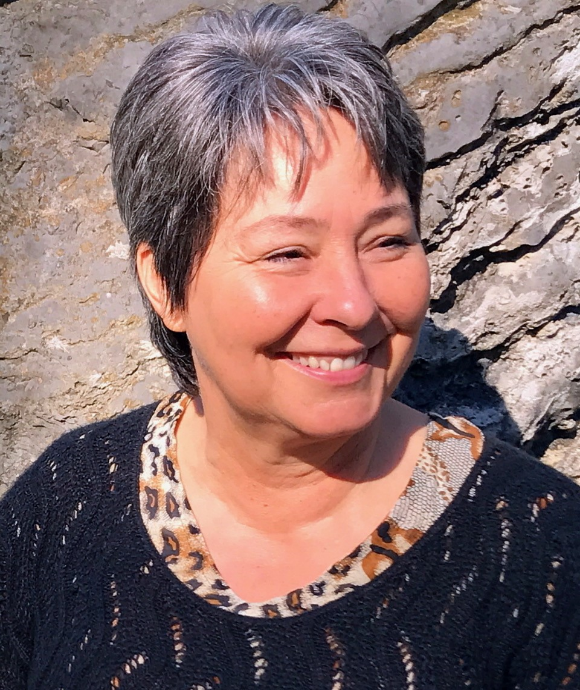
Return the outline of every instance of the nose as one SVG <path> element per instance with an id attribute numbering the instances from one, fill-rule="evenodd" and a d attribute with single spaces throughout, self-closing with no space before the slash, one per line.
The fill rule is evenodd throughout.
<path id="1" fill-rule="evenodd" d="M 333 323 L 351 331 L 360 331 L 375 319 L 378 313 L 378 306 L 362 266 L 355 256 L 335 255 L 328 257 L 314 277 L 313 291 L 316 298 L 311 313 L 312 318 L 319 323 Z"/>

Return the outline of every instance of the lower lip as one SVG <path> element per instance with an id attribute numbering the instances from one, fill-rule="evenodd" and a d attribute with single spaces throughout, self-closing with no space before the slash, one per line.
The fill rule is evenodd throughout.
<path id="1" fill-rule="evenodd" d="M 370 365 L 366 362 L 360 364 L 351 369 L 336 371 L 327 371 L 322 369 L 305 366 L 297 362 L 290 358 L 284 358 L 284 361 L 296 370 L 306 375 L 326 383 L 336 385 L 346 385 L 356 383 L 362 380 L 370 369 Z"/>

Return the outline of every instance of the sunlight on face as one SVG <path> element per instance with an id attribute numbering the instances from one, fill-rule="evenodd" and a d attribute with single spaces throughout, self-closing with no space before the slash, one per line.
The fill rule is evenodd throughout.
<path id="1" fill-rule="evenodd" d="M 212 242 L 190 286 L 182 323 L 191 343 L 205 409 L 261 424 L 275 425 L 312 438 L 349 435 L 368 425 L 376 416 L 384 399 L 391 395 L 412 358 L 429 299 L 428 264 L 415 227 L 407 193 L 401 186 L 385 189 L 353 127 L 339 114 L 331 110 L 325 121 L 325 138 L 316 144 L 299 189 L 294 188 L 298 141 L 291 137 L 271 136 L 269 144 L 271 180 L 258 188 L 250 198 L 240 196 L 240 178 L 231 172 L 222 194 L 222 210 Z"/>

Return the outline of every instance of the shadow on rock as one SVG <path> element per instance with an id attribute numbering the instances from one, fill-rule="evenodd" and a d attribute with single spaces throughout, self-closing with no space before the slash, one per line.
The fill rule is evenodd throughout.
<path id="1" fill-rule="evenodd" d="M 519 428 L 508 411 L 502 397 L 496 389 L 485 381 L 486 361 L 481 354 L 474 351 L 466 337 L 456 329 L 445 330 L 435 325 L 429 317 L 424 324 L 419 345 L 413 362 L 393 397 L 425 413 L 431 411 L 443 416 L 451 415 L 462 416 L 473 422 L 483 430 L 515 445 L 521 445 L 522 438 Z"/>

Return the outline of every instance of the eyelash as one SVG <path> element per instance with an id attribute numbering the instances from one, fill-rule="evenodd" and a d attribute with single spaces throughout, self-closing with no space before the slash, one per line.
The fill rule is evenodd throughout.
<path id="1" fill-rule="evenodd" d="M 283 250 L 277 253 L 272 254 L 266 257 L 266 261 L 273 263 L 286 263 L 297 259 L 304 258 L 304 254 L 301 249 L 296 248 L 292 249 Z M 386 249 L 391 248 L 405 247 L 408 245 L 408 241 L 404 238 L 399 236 L 393 236 L 384 238 L 378 243 L 377 248 L 382 248 Z"/>
<path id="2" fill-rule="evenodd" d="M 392 236 L 390 237 L 384 238 L 378 243 L 378 247 L 382 248 L 397 247 L 403 247 L 408 246 L 408 241 L 404 238 L 400 236 Z"/>
<path id="3" fill-rule="evenodd" d="M 304 254 L 298 249 L 287 249 L 271 255 L 265 258 L 267 261 L 275 263 L 283 263 L 297 259 L 303 258 Z"/>

